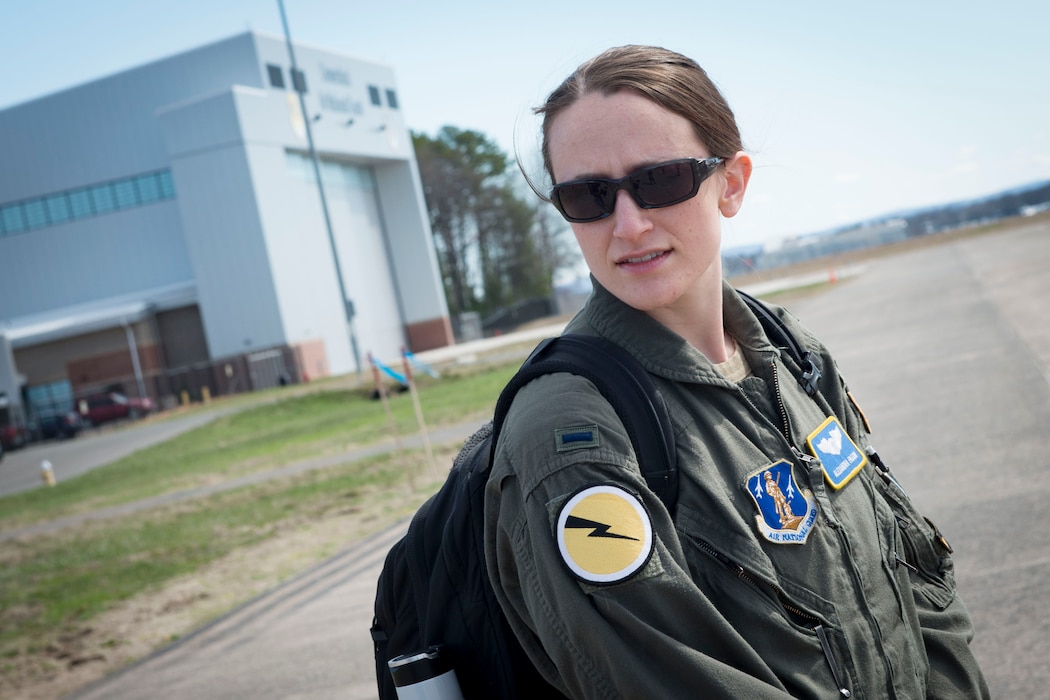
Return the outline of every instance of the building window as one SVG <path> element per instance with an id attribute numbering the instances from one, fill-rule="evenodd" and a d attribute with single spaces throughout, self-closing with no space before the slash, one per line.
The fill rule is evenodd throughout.
<path id="1" fill-rule="evenodd" d="M 304 180 L 312 182 L 316 181 L 311 161 L 309 157 L 292 151 L 286 151 L 286 163 L 289 173 L 296 179 Z"/>
<path id="2" fill-rule="evenodd" d="M 23 210 L 27 228 L 40 228 L 46 226 L 48 222 L 45 206 L 43 200 L 37 199 L 23 203 Z"/>
<path id="3" fill-rule="evenodd" d="M 76 218 L 81 218 L 93 215 L 95 213 L 91 199 L 90 192 L 88 189 L 81 189 L 69 193 L 69 199 L 73 217 Z"/>
<path id="4" fill-rule="evenodd" d="M 99 214 L 106 213 L 112 211 L 116 208 L 111 183 L 106 184 L 93 187 L 90 191 L 94 207 L 94 211 Z"/>
<path id="5" fill-rule="evenodd" d="M 175 195 L 170 170 L 164 170 L 68 191 L 55 193 L 23 201 L 0 205 L 0 235 L 8 235 L 164 200 L 173 199 Z"/>
<path id="6" fill-rule="evenodd" d="M 284 89 L 285 85 L 282 68 L 279 66 L 271 64 L 267 64 L 266 66 L 271 87 Z"/>
<path id="7" fill-rule="evenodd" d="M 175 195 L 174 187 L 172 177 L 170 171 L 166 170 L 159 173 L 157 177 L 160 187 L 161 195 L 163 199 L 173 199 Z"/>
<path id="8" fill-rule="evenodd" d="M 161 196 L 156 173 L 138 177 L 137 180 L 137 186 L 139 195 L 140 203 L 145 204 L 160 200 Z"/>
<path id="9" fill-rule="evenodd" d="M 380 91 L 378 87 L 373 85 L 369 85 L 368 90 L 371 104 L 375 106 L 381 106 L 381 98 Z"/>
<path id="10" fill-rule="evenodd" d="M 6 233 L 16 233 L 25 230 L 25 225 L 22 213 L 22 205 L 19 203 L 8 205 L 3 207 L 2 211 L 0 211 L 3 227 Z"/>
<path id="11" fill-rule="evenodd" d="M 395 110 L 399 108 L 397 96 L 395 91 L 391 89 L 386 89 L 386 97 L 387 103 L 390 108 Z"/>
<path id="12" fill-rule="evenodd" d="M 26 392 L 28 413 L 36 418 L 59 414 L 74 410 L 72 389 L 71 384 L 68 380 L 60 380 L 55 382 L 27 387 Z"/>
<path id="13" fill-rule="evenodd" d="M 117 209 L 129 208 L 138 205 L 138 200 L 137 191 L 135 185 L 135 179 L 127 179 L 114 183 L 114 189 Z"/>
<path id="14" fill-rule="evenodd" d="M 305 94 L 307 93 L 307 89 L 305 75 L 297 69 L 293 69 L 291 72 L 292 78 L 292 83 L 295 91 Z"/>
<path id="15" fill-rule="evenodd" d="M 340 189 L 367 190 L 376 190 L 376 184 L 372 168 L 363 165 L 320 159 L 319 164 L 322 180 L 326 187 L 332 187 L 336 192 Z M 290 176 L 296 179 L 312 182 L 316 182 L 312 161 L 308 154 L 292 151 L 286 151 L 286 164 Z"/>
<path id="16" fill-rule="evenodd" d="M 46 204 L 48 212 L 48 216 L 51 223 L 60 223 L 66 221 L 70 218 L 70 213 L 68 197 L 66 193 L 49 196 L 46 200 Z"/>

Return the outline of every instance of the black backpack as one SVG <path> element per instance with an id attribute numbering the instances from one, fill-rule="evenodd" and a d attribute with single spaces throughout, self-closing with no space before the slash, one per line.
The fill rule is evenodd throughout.
<path id="1" fill-rule="evenodd" d="M 487 574 L 484 551 L 484 494 L 494 446 L 504 419 L 517 391 L 538 376 L 565 371 L 588 378 L 611 404 L 625 424 L 649 487 L 673 510 L 678 488 L 672 431 L 666 408 L 649 375 L 625 350 L 598 336 L 566 335 L 541 342 L 502 392 L 492 420 L 470 437 L 455 460 L 445 484 L 416 512 L 405 535 L 388 553 L 377 589 L 372 635 L 375 645 L 377 679 L 381 700 L 395 700 L 396 693 L 387 662 L 392 658 L 442 645 L 442 656 L 449 656 L 465 698 L 559 698 L 564 697 L 542 679 L 515 638 L 499 606 Z"/>
<path id="2" fill-rule="evenodd" d="M 511 631 L 489 582 L 484 553 L 484 495 L 494 449 L 504 418 L 518 390 L 540 375 L 566 371 L 589 379 L 618 414 L 626 428 L 647 485 L 673 514 L 677 498 L 678 481 L 673 433 L 665 405 L 650 376 L 627 351 L 599 336 L 566 335 L 546 340 L 538 346 L 500 394 L 492 421 L 471 436 L 457 455 L 445 484 L 415 513 L 405 536 L 390 549 L 378 582 L 372 629 L 380 700 L 396 700 L 396 690 L 386 662 L 401 655 L 422 652 L 438 645 L 456 673 L 464 698 L 560 698 L 565 697 L 542 679 Z M 809 394 L 814 393 L 819 370 L 781 321 L 758 301 L 742 294 L 772 340 L 786 349 L 798 366 L 797 377 Z"/>

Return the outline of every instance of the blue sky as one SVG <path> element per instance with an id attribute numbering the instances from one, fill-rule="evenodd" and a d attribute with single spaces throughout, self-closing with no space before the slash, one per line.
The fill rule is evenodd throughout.
<path id="1" fill-rule="evenodd" d="M 806 2 L 579 2 L 537 0 L 508 6 L 493 2 L 435 2 L 284 0 L 295 40 L 390 64 L 396 71 L 403 110 L 410 128 L 432 134 L 444 124 L 483 131 L 512 153 L 516 133 L 526 152 L 534 124 L 527 112 L 577 64 L 608 46 L 630 43 L 660 44 L 695 57 L 728 95 L 757 166 L 742 213 L 723 227 L 725 247 L 818 231 L 894 211 L 994 193 L 1006 188 L 1050 178 L 1050 7 L 1044 2 L 1009 0 L 992 3 L 888 0 L 882 3 Z M 0 5 L 0 64 L 5 67 L 0 93 L 1 108 L 250 29 L 282 36 L 277 0 L 182 0 L 175 2 L 8 0 Z"/>

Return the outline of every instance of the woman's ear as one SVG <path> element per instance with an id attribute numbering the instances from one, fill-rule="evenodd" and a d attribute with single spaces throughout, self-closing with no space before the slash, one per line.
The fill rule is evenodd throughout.
<path id="1" fill-rule="evenodd" d="M 745 152 L 741 151 L 726 161 L 724 167 L 724 188 L 719 201 L 719 209 L 722 215 L 727 218 L 735 216 L 740 210 L 753 167 L 751 158 Z"/>

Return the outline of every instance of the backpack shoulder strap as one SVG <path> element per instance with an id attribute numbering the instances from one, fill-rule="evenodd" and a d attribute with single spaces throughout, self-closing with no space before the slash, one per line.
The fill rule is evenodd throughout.
<path id="1" fill-rule="evenodd" d="M 750 308 L 759 321 L 768 338 L 778 347 L 785 349 L 795 362 L 800 371 L 796 375 L 797 380 L 809 396 L 815 396 L 818 391 L 817 383 L 821 375 L 821 371 L 812 353 L 804 348 L 780 317 L 773 313 L 765 304 L 749 294 L 737 289 L 736 291 Z"/>
<path id="2" fill-rule="evenodd" d="M 537 347 L 501 393 L 493 420 L 492 450 L 517 390 L 539 376 L 559 372 L 568 372 L 589 379 L 615 410 L 625 426 L 649 488 L 658 495 L 671 514 L 677 503 L 678 483 L 677 466 L 673 432 L 665 403 L 648 373 L 626 350 L 599 336 L 568 334 L 545 340 Z"/>

